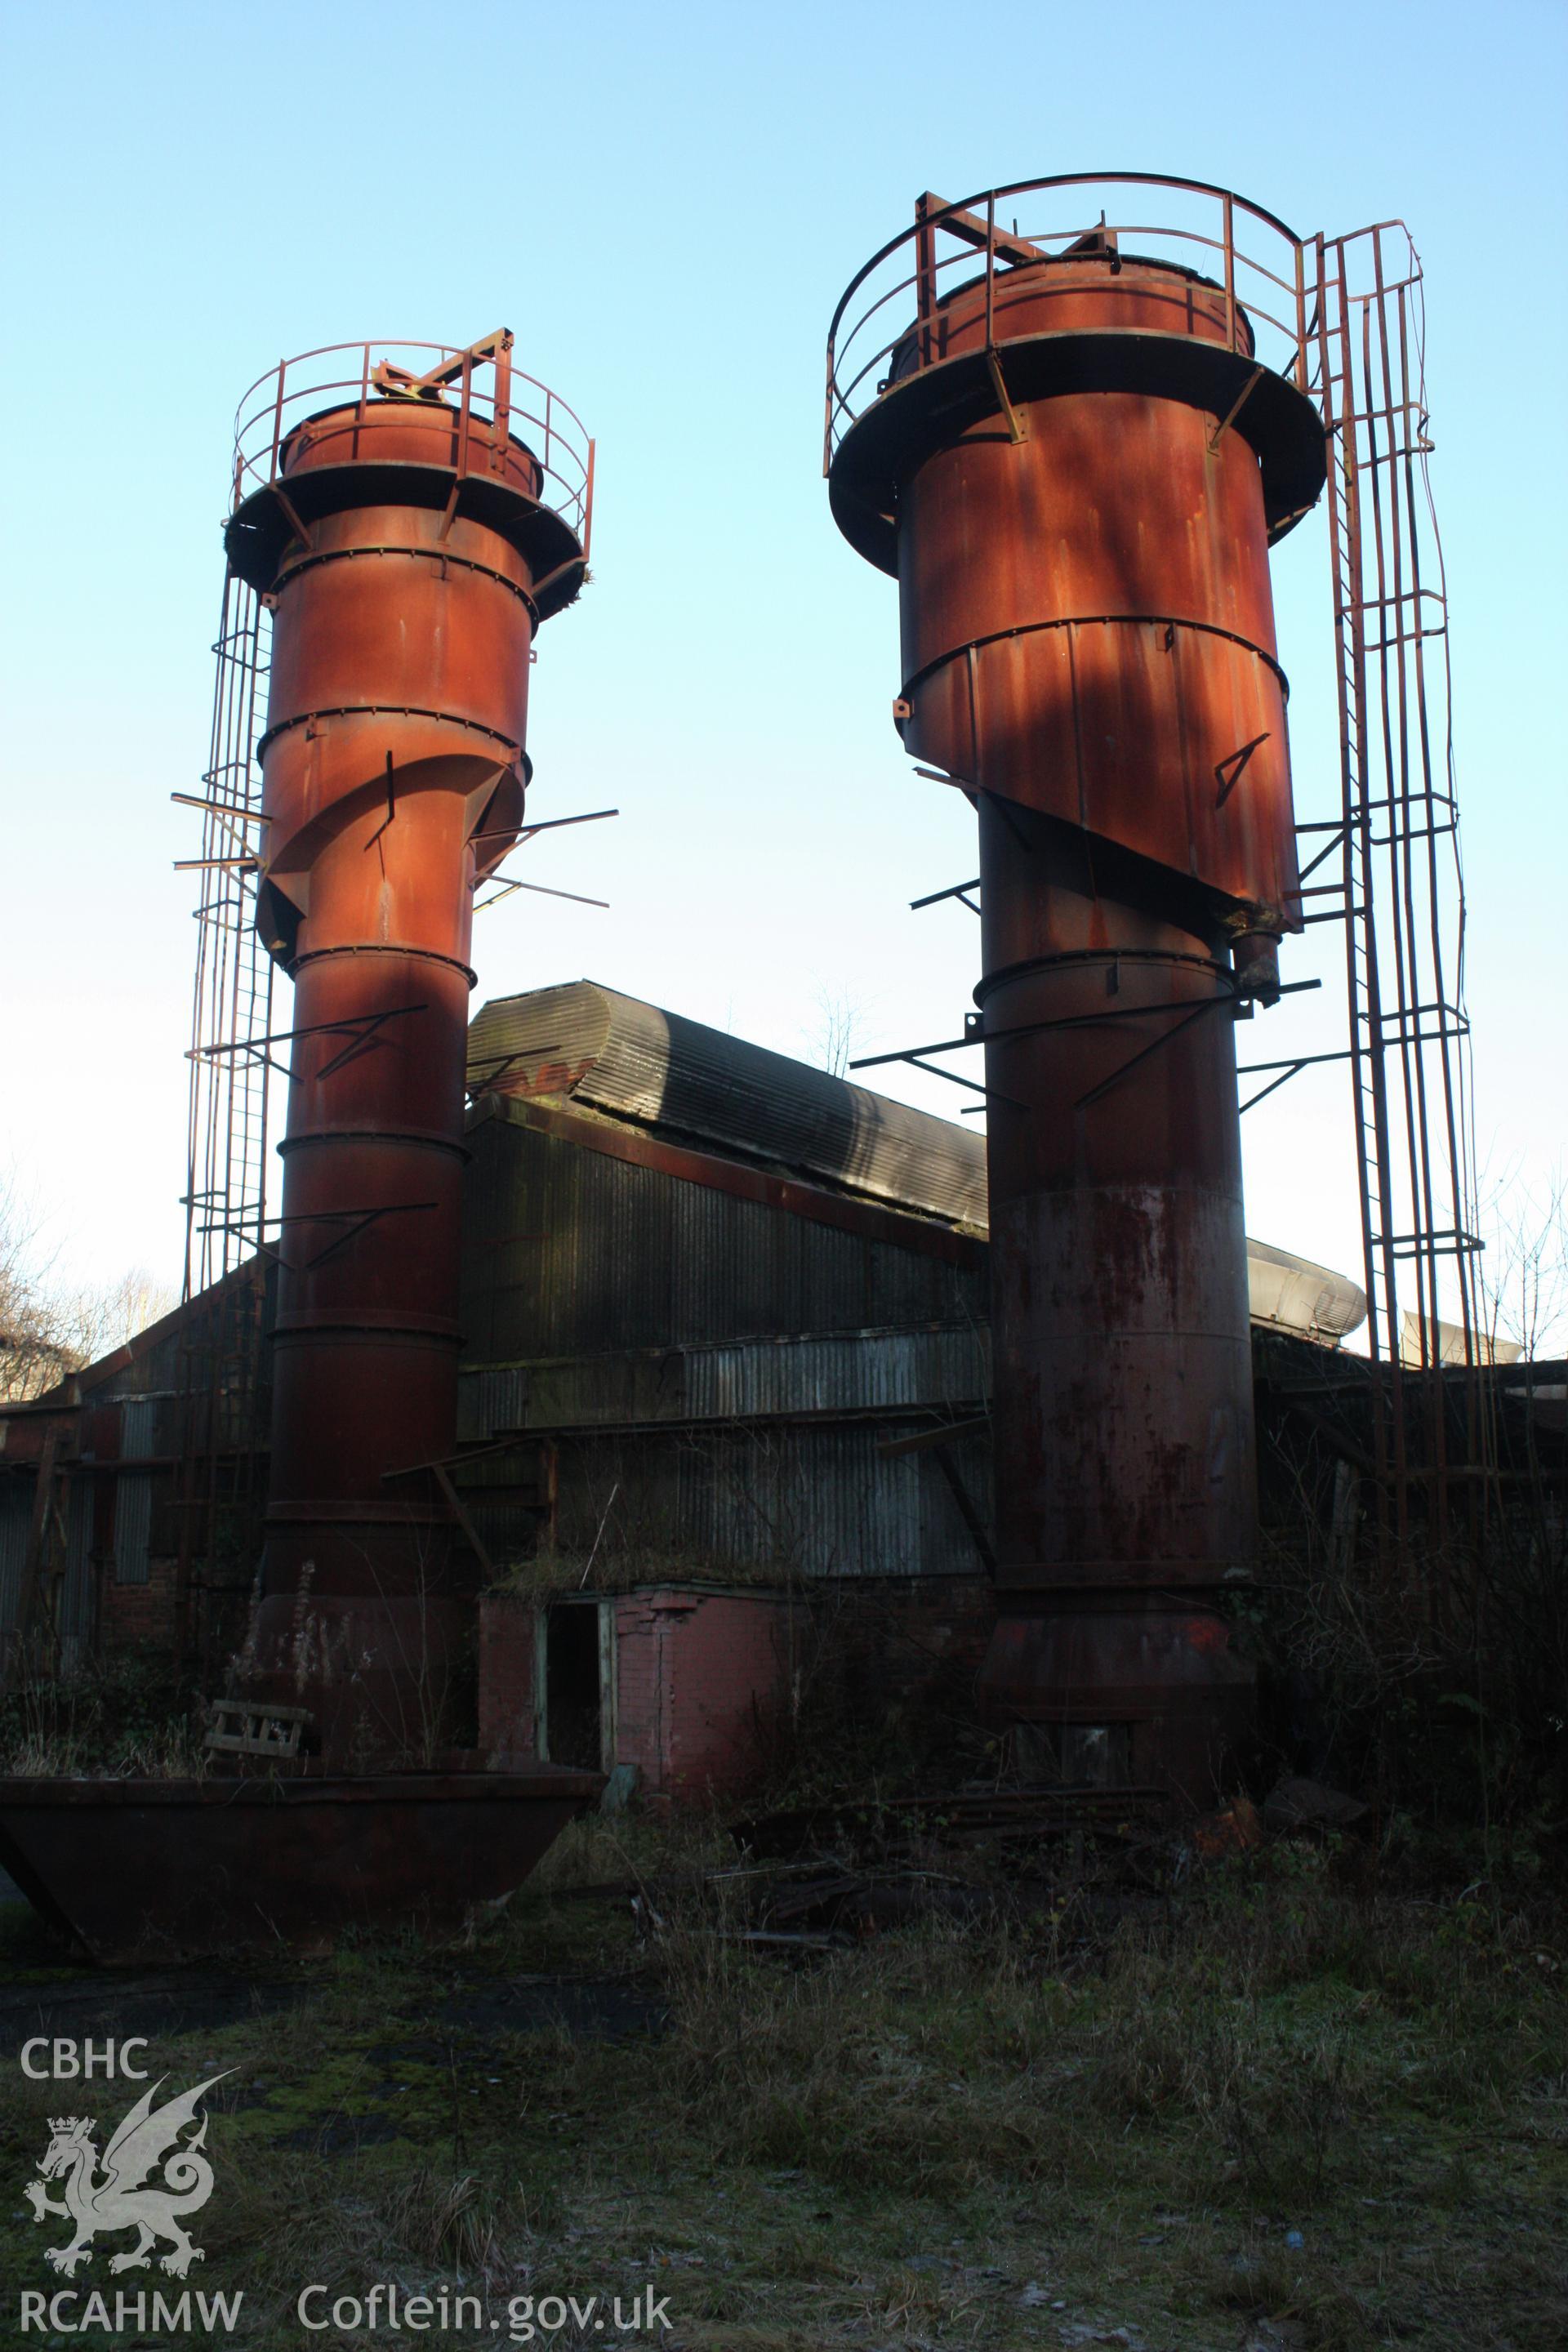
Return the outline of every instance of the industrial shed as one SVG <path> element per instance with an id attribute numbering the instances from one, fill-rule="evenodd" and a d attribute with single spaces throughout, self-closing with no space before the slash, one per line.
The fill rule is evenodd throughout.
<path id="1" fill-rule="evenodd" d="M 20 1627 L 30 1627 L 67 1673 L 97 1650 L 188 1657 L 205 1672 L 218 1671 L 242 1635 L 265 1494 L 268 1349 L 275 1284 L 267 1263 L 258 1258 L 35 1400 L 0 1407 L 0 1649 L 8 1650 Z"/>
<path id="2" fill-rule="evenodd" d="M 584 982 L 488 1005 L 473 1025 L 465 1287 L 461 1435 L 477 1444 L 527 1432 L 554 1487 L 553 1536 L 563 1549 L 673 1563 L 691 1574 L 742 1569 L 812 1575 L 969 1573 L 989 1478 L 980 1423 L 987 1399 L 984 1153 L 969 1135 L 819 1071 Z M 506 1550 L 529 1532 L 479 1489 L 475 1512 Z M 955 1429 L 946 1444 L 888 1455 L 887 1440 Z M 505 1453 L 493 1456 L 497 1489 L 509 1479 Z"/>
<path id="3" fill-rule="evenodd" d="M 738 1777 L 766 1696 L 788 1675 L 804 1588 L 849 1591 L 865 1672 L 918 1675 L 977 1646 L 988 1618 L 990 1465 L 985 1150 L 982 1137 L 792 1059 L 584 981 L 490 1002 L 470 1026 L 459 1423 L 453 1503 L 494 1587 L 522 1571 L 530 1594 L 486 1604 L 479 1706 L 486 1745 L 631 1766 L 654 1790 Z M 265 1496 L 270 1283 L 258 1261 L 36 1404 L 0 1411 L 0 1616 L 9 1625 L 41 1577 L 68 1660 L 97 1644 L 184 1651 L 212 1679 L 241 1640 Z M 1251 1244 L 1254 1327 L 1331 1345 L 1360 1318 L 1361 1293 L 1336 1276 Z M 37 1540 L 37 1496 L 47 1489 L 51 1519 Z"/>
<path id="4" fill-rule="evenodd" d="M 561 1546 L 679 1558 L 691 1569 L 746 1564 L 817 1576 L 966 1573 L 984 1563 L 988 1488 L 988 1314 L 983 1138 L 796 1061 L 585 982 L 490 1003 L 470 1030 L 470 1172 L 465 1250 L 463 1438 L 479 1445 L 523 1433 L 553 1455 L 553 1532 Z M 1337 1276 L 1253 1244 L 1255 1321 L 1332 1345 L 1361 1318 L 1362 1293 Z M 483 1517 L 507 1549 L 529 1531 L 504 1519 L 505 1456 L 498 1453 Z"/>
<path id="5" fill-rule="evenodd" d="M 635 1771 L 657 1793 L 736 1783 L 756 1759 L 807 1637 L 832 1608 L 836 1640 L 862 1682 L 895 1699 L 915 1684 L 973 1673 L 990 1627 L 990 1394 L 984 1141 L 967 1130 L 729 1035 L 585 982 L 489 1003 L 470 1030 L 470 1175 L 466 1223 L 462 1435 L 478 1454 L 458 1473 L 468 1510 L 498 1559 L 547 1544 L 564 1569 L 551 1595 L 488 1601 L 481 1646 L 481 1733 L 487 1747 Z M 1337 1276 L 1261 1247 L 1252 1270 L 1260 1322 L 1331 1344 L 1360 1318 L 1361 1293 Z"/>

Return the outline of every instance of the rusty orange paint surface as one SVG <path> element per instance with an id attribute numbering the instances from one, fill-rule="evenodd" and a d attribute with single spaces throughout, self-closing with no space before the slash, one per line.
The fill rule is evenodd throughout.
<path id="1" fill-rule="evenodd" d="M 454 1687 L 471 1673 L 472 1596 L 480 1569 L 429 1468 L 455 1453 L 465 1076 L 474 886 L 514 845 L 523 813 L 528 686 L 536 616 L 527 523 L 542 478 L 533 453 L 446 400 L 373 399 L 308 420 L 283 442 L 280 484 L 260 495 L 284 512 L 289 531 L 265 590 L 274 612 L 268 705 L 261 751 L 268 833 L 258 919 L 295 984 L 274 1358 L 272 1465 L 255 1669 L 316 1707 L 325 1746 L 405 1749 L 452 1717 Z M 458 505 L 455 471 L 482 478 L 487 506 Z"/>
<path id="2" fill-rule="evenodd" d="M 1251 1677 L 1217 1606 L 1218 1590 L 1250 1567 L 1257 1538 L 1251 1385 L 1233 1022 L 1241 997 L 1274 992 L 1279 942 L 1300 926 L 1283 677 L 1277 659 L 1262 463 L 1255 446 L 1195 402 L 1184 347 L 1228 342 L 1225 290 L 1162 263 L 1104 250 L 996 270 L 952 291 L 895 345 L 888 384 L 904 424 L 883 430 L 876 404 L 844 434 L 835 469 L 868 480 L 856 437 L 902 467 L 892 490 L 901 625 L 900 729 L 907 751 L 966 785 L 978 809 L 983 906 L 981 1006 L 987 1085 L 999 1622 L 982 1685 L 998 1720 L 1121 1727 L 1138 1780 L 1163 1778 L 1199 1802 L 1247 1726 Z M 923 367 L 948 367 L 963 397 L 909 395 Z M 1032 356 L 1014 377 L 1049 389 L 1005 400 L 1010 345 L 1028 339 Z M 1113 387 L 1103 362 L 1105 339 L 1127 335 L 1139 350 Z M 989 331 L 994 397 L 974 392 Z M 1072 338 L 1096 338 L 1095 362 L 1074 366 Z"/>

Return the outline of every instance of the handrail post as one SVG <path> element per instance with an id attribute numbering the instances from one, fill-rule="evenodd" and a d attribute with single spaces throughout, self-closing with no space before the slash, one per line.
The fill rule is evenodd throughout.
<path id="1" fill-rule="evenodd" d="M 1223 195 L 1223 236 L 1225 265 L 1226 320 L 1227 347 L 1234 352 L 1237 347 L 1233 196 L 1227 190 Z"/>
<path id="2" fill-rule="evenodd" d="M 922 367 L 930 364 L 931 354 L 931 321 L 935 306 L 934 232 L 929 223 L 926 194 L 922 193 L 916 202 L 916 240 L 917 308 L 920 331 L 918 343 L 919 363 Z"/>
<path id="3" fill-rule="evenodd" d="M 285 393 L 286 360 L 280 359 L 278 371 L 278 389 L 275 405 L 268 478 L 269 483 L 277 481 L 279 469 L 279 455 L 281 433 L 281 419 Z"/>
<path id="4" fill-rule="evenodd" d="M 495 446 L 492 465 L 495 471 L 504 471 L 504 454 L 510 436 L 511 357 L 512 341 L 510 335 L 503 338 L 494 356 L 493 363 L 495 381 L 492 418 L 492 436 Z"/>
<path id="5" fill-rule="evenodd" d="M 994 268 L 995 250 L 994 189 L 987 192 L 985 278 L 985 342 L 988 354 L 993 351 L 994 342 Z"/>
<path id="6" fill-rule="evenodd" d="M 468 352 L 464 353 L 460 383 L 460 401 L 456 472 L 458 482 L 467 478 L 472 381 L 472 359 Z"/>
<path id="7" fill-rule="evenodd" d="M 826 377 L 825 395 L 823 457 L 823 478 L 827 478 L 831 467 L 836 355 L 834 342 L 830 335 L 826 357 Z"/>

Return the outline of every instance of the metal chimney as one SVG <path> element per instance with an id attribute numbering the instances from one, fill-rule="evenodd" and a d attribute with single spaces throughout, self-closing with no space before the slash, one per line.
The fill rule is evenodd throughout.
<path id="1" fill-rule="evenodd" d="M 227 549 L 231 565 L 272 610 L 257 925 L 296 985 L 292 1027 L 268 1043 L 289 1076 L 282 1206 L 272 1244 L 280 1260 L 267 1535 L 245 1686 L 310 1708 L 329 1757 L 371 1760 L 429 1751 L 463 1730 L 477 1569 L 448 1469 L 455 1450 L 465 1062 L 473 890 L 517 841 L 529 766 L 524 748 L 531 644 L 540 623 L 575 597 L 585 572 L 593 451 L 565 404 L 512 368 L 510 332 L 458 352 L 437 346 L 342 346 L 280 364 L 243 403 Z"/>
<path id="2" fill-rule="evenodd" d="M 1277 658 L 1267 550 L 1316 499 L 1324 479 L 1323 426 L 1306 394 L 1303 258 L 1291 232 L 1237 197 L 1184 182 L 1140 183 L 1131 217 L 1149 220 L 1150 184 L 1168 197 L 1166 230 L 1064 229 L 1087 182 L 1048 179 L 953 205 L 922 196 L 912 229 L 868 263 L 840 304 L 830 338 L 826 458 L 834 515 L 853 546 L 900 582 L 903 677 L 894 713 L 906 749 L 973 802 L 980 833 L 983 971 L 964 1037 L 927 1052 L 983 1045 L 988 1115 L 999 1617 L 982 1680 L 993 1715 L 1047 1740 L 1065 1777 L 1165 1781 L 1201 1797 L 1249 1717 L 1252 1689 L 1216 1598 L 1254 1559 L 1256 1485 L 1234 1024 L 1279 995 L 1278 944 L 1300 923 L 1282 673 Z M 1026 198 L 1059 225 L 1021 236 L 1012 215 Z"/>

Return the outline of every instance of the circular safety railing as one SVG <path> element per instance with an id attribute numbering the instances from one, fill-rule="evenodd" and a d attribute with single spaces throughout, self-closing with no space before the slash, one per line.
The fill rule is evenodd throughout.
<path id="1" fill-rule="evenodd" d="M 376 339 L 324 347 L 281 362 L 246 391 L 236 416 L 233 501 L 236 509 L 256 491 L 279 481 L 290 433 L 324 409 L 357 407 L 362 418 L 389 400 L 414 400 L 439 405 L 452 416 L 458 474 L 489 470 L 510 436 L 526 443 L 542 470 L 541 502 L 563 518 L 588 553 L 593 504 L 595 444 L 574 410 L 553 391 L 513 364 L 511 334 L 502 331 L 464 350 L 432 342 Z M 483 428 L 469 438 L 470 420 Z"/>
<path id="2" fill-rule="evenodd" d="M 939 338 L 919 331 L 959 287 L 983 288 L 988 320 L 1000 290 L 1016 284 L 1018 273 L 1078 252 L 1105 252 L 1114 268 L 1132 260 L 1163 262 L 1215 289 L 1217 323 L 1229 348 L 1309 390 L 1309 344 L 1317 325 L 1307 314 L 1317 275 L 1301 240 L 1274 215 L 1229 191 L 1205 184 L 1148 173 L 1060 174 L 1010 184 L 952 203 L 928 194 L 919 199 L 913 224 L 881 247 L 851 280 L 834 314 L 827 345 L 824 472 L 847 432 L 898 377 L 942 362 Z"/>

